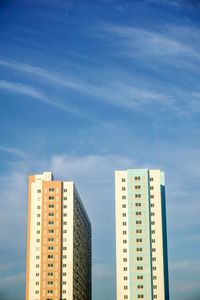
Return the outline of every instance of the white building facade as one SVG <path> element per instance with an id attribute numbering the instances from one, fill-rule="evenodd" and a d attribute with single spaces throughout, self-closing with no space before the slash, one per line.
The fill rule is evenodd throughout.
<path id="1" fill-rule="evenodd" d="M 122 300 L 126 299 L 131 300 L 142 299 L 151 300 L 155 299 L 162 300 L 169 300 L 168 266 L 167 247 L 166 209 L 165 200 L 165 190 L 164 173 L 159 170 L 137 169 L 127 169 L 129 170 L 115 172 L 115 205 L 116 227 L 116 286 L 117 300 Z"/>

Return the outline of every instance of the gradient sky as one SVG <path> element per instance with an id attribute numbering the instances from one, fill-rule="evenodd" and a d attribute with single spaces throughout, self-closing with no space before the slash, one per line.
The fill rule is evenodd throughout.
<path id="1" fill-rule="evenodd" d="M 27 197 L 27 174 L 52 171 L 56 179 L 74 180 L 90 217 L 93 228 L 93 300 L 115 300 L 115 240 L 114 217 L 114 170 L 130 168 L 160 168 L 166 173 L 169 266 L 171 300 L 200 300 L 200 183 L 200 10 L 199 1 L 185 0 L 3 0 L 0 3 L 0 183 L 1 198 L 0 237 L 0 300 L 23 300 L 25 292 L 25 272 Z"/>

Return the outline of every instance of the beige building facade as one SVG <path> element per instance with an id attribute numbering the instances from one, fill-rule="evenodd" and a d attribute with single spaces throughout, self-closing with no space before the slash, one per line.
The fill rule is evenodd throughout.
<path id="1" fill-rule="evenodd" d="M 91 300 L 91 224 L 74 183 L 69 181 L 64 182 L 54 180 L 51 172 L 44 172 L 43 174 L 33 175 L 29 176 L 28 199 L 28 222 L 27 245 L 26 293 L 26 300 Z"/>
<path id="2" fill-rule="evenodd" d="M 156 299 L 161 300 L 169 300 L 168 268 L 167 247 L 166 212 L 165 197 L 165 190 L 164 173 L 159 170 L 135 169 L 115 172 L 115 205 L 116 227 L 116 286 L 117 300 L 122 300 L 126 299 L 131 300 L 143 299 L 150 300 Z"/>

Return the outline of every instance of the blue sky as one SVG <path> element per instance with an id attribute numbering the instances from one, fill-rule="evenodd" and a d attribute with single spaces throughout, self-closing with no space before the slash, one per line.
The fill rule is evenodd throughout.
<path id="1" fill-rule="evenodd" d="M 200 237 L 199 230 L 200 190 L 199 186 L 200 142 L 200 7 L 198 1 L 176 0 L 134 0 L 130 1 L 104 0 L 5 0 L 0 3 L 0 134 L 0 187 L 1 193 L 0 244 L 0 300 L 24 300 L 25 278 L 26 227 L 27 197 L 27 174 L 51 170 L 56 178 L 66 180 L 74 180 L 90 217 L 93 227 L 93 300 L 115 300 L 115 243 L 114 220 L 114 170 L 130 168 L 161 168 L 166 174 L 168 237 L 171 300 L 200 300 Z"/>

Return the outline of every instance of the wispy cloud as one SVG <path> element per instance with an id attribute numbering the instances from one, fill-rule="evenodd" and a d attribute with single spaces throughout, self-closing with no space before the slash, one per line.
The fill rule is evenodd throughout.
<path id="1" fill-rule="evenodd" d="M 121 55 L 126 55 L 130 57 L 143 57 L 143 59 L 151 57 L 155 57 L 156 59 L 166 57 L 178 57 L 179 55 L 188 57 L 199 60 L 200 56 L 199 51 L 192 47 L 192 45 L 180 40 L 179 34 L 173 37 L 168 30 L 167 26 L 164 31 L 157 31 L 149 30 L 142 28 L 125 26 L 121 26 L 110 24 L 108 24 L 103 26 L 102 30 L 107 33 L 111 35 L 110 37 L 114 36 L 113 40 L 114 44 L 118 46 L 118 50 L 121 51 Z M 120 41 L 115 39 L 117 35 Z"/>
<path id="2" fill-rule="evenodd" d="M 25 154 L 22 150 L 12 147 L 5 147 L 0 145 L 0 151 L 1 151 L 11 154 L 16 155 L 22 157 L 26 156 L 25 155 Z"/>
<path id="3" fill-rule="evenodd" d="M 47 96 L 43 93 L 37 89 L 36 89 L 31 86 L 26 85 L 24 84 L 12 82 L 4 80 L 0 80 L 0 89 L 5 90 L 12 93 L 19 94 L 30 97 L 34 99 L 38 100 L 45 103 L 46 104 L 53 106 L 66 112 L 75 114 L 83 117 L 83 114 L 64 105 L 55 101 L 50 100 L 48 96 Z"/>
<path id="4" fill-rule="evenodd" d="M 142 87 L 133 82 L 133 79 L 127 77 L 122 74 L 118 74 L 112 75 L 109 81 L 104 81 L 98 73 L 96 74 L 95 78 L 90 78 L 86 81 L 79 78 L 74 78 L 70 75 L 59 74 L 54 71 L 25 64 L 0 60 L 0 65 L 9 68 L 15 69 L 24 73 L 28 73 L 48 81 L 51 85 L 65 87 L 63 88 L 71 89 L 83 93 L 92 97 L 92 101 L 102 101 L 112 105 L 125 107 L 129 109 L 139 110 L 142 111 L 144 107 L 146 112 L 146 106 L 155 105 L 162 110 L 167 108 L 174 109 L 175 105 L 174 100 L 169 96 L 155 89 Z M 14 85 L 13 89 L 16 91 L 22 90 L 23 93 L 27 93 L 62 109 L 66 109 L 66 107 L 62 105 L 51 101 L 44 95 L 34 90 L 29 88 L 27 92 L 27 87 Z M 10 85 L 4 83 L 4 85 Z"/>

